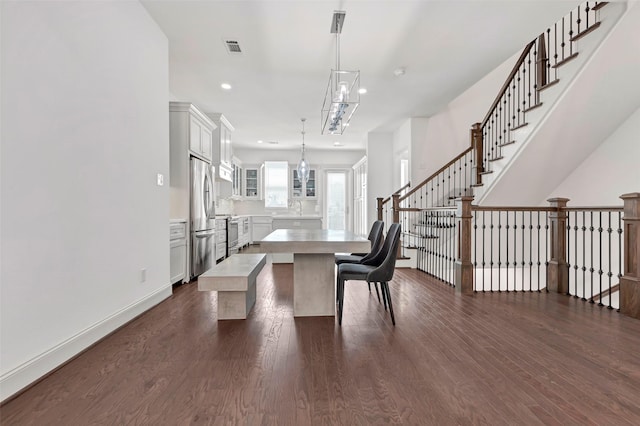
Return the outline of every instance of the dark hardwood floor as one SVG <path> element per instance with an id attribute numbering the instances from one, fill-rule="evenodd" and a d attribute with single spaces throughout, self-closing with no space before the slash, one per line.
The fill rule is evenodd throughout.
<path id="1" fill-rule="evenodd" d="M 258 300 L 247 321 L 216 321 L 216 292 L 198 292 L 195 283 L 177 287 L 172 297 L 113 334 L 0 408 L 1 425 L 116 425 L 249 424 L 300 425 L 310 424 L 507 425 L 640 425 L 640 321 L 563 295 L 539 293 L 502 293 L 459 296 L 451 288 L 415 270 L 397 269 L 391 288 L 397 323 L 396 328 L 364 282 L 347 282 L 343 326 L 339 327 L 334 317 L 292 318 L 292 266 L 268 264 L 258 278 Z"/>

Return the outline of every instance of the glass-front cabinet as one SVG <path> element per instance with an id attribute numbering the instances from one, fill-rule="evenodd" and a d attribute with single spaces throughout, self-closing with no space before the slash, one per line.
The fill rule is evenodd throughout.
<path id="1" fill-rule="evenodd" d="M 295 199 L 306 198 L 317 198 L 316 169 L 310 169 L 309 178 L 305 185 L 300 180 L 296 169 L 292 169 L 292 181 L 291 185 L 292 191 L 291 197 Z"/>
<path id="2" fill-rule="evenodd" d="M 245 167 L 244 172 L 244 190 L 243 197 L 249 199 L 259 199 L 261 194 L 260 183 L 260 169 L 257 167 Z"/>

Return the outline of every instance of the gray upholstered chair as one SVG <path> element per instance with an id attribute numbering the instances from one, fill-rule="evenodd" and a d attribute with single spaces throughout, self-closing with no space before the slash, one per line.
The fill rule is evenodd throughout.
<path id="1" fill-rule="evenodd" d="M 335 262 L 337 266 L 343 263 L 362 263 L 363 260 L 366 260 L 376 255 L 381 248 L 382 247 L 384 222 L 382 221 L 375 221 L 370 230 L 368 238 L 371 243 L 371 248 L 369 253 L 353 253 L 349 255 L 335 255 Z"/>
<path id="2" fill-rule="evenodd" d="M 397 255 L 397 251 L 400 239 L 401 229 L 400 224 L 394 222 L 390 227 L 382 249 L 378 254 L 365 262 L 356 264 L 352 263 L 343 263 L 338 266 L 337 284 L 338 310 L 339 324 L 341 325 L 344 302 L 344 286 L 346 281 L 353 280 L 380 283 L 385 309 L 385 311 L 388 305 L 393 325 L 395 325 L 395 321 L 392 303 L 388 283 L 393 277 Z"/>

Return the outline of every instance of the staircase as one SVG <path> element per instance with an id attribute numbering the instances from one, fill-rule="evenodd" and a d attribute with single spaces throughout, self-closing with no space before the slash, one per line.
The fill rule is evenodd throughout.
<path id="1" fill-rule="evenodd" d="M 640 73 L 638 65 L 628 66 L 620 55 L 630 54 L 626 28 L 640 23 L 640 8 L 622 3 L 607 3 L 605 7 L 601 7 L 598 25 L 576 38 L 576 50 L 570 59 L 556 67 L 557 77 L 539 91 L 539 102 L 536 107 L 526 112 L 526 124 L 509 130 L 509 141 L 502 146 L 500 158 L 491 159 L 490 172 L 482 175 L 482 185 L 474 189 L 474 203 L 480 205 L 538 205 L 616 129 L 638 108 L 637 100 L 640 96 L 640 87 L 635 81 Z M 528 182 L 524 191 L 522 182 Z M 617 63 L 621 64 L 617 67 L 610 66 Z"/>
<path id="2" fill-rule="evenodd" d="M 640 86 L 635 81 L 640 71 L 633 60 L 633 66 L 614 68 L 615 76 L 605 73 L 612 63 L 620 62 L 622 55 L 639 51 L 624 38 L 640 20 L 640 7 L 623 3 L 585 2 L 526 46 L 483 121 L 472 126 L 471 146 L 422 182 L 403 194 L 394 194 L 378 204 L 379 218 L 390 224 L 390 218 L 403 224 L 402 256 L 412 258 L 415 250 L 425 250 L 428 244 L 444 236 L 431 234 L 423 220 L 425 209 L 454 207 L 456 197 L 472 196 L 476 205 L 538 205 L 638 107 L 636 100 L 640 98 Z M 632 95 L 623 100 L 620 94 L 626 92 Z M 416 267 L 415 259 L 405 265 Z"/>

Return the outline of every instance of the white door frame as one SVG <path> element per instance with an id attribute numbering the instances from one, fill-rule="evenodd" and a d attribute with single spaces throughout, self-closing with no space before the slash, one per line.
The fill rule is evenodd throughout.
<path id="1" fill-rule="evenodd" d="M 328 174 L 332 172 L 335 173 L 345 173 L 345 194 L 346 200 L 345 227 L 347 231 L 352 231 L 353 227 L 352 210 L 353 212 L 353 174 L 351 168 L 328 168 L 323 170 L 323 188 L 324 188 L 322 200 L 322 206 L 323 228 L 327 229 L 328 225 L 327 207 L 328 193 Z"/>

